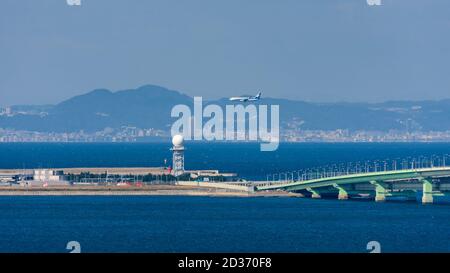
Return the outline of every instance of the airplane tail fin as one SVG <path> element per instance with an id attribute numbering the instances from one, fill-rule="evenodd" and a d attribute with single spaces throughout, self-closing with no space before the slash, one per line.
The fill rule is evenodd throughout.
<path id="1" fill-rule="evenodd" d="M 258 92 L 258 94 L 256 96 L 257 99 L 260 99 L 261 95 L 261 92 Z"/>

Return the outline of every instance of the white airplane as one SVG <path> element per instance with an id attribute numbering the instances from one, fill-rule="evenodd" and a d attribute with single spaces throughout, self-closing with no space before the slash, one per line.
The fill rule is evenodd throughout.
<path id="1" fill-rule="evenodd" d="M 244 96 L 236 97 L 232 97 L 228 100 L 233 101 L 238 101 L 242 102 L 255 101 L 259 100 L 261 96 L 261 92 L 260 92 L 255 96 Z"/>

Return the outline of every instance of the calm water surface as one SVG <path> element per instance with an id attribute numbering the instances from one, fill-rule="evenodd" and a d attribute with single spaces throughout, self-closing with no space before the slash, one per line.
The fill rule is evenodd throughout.
<path id="1" fill-rule="evenodd" d="M 380 242 L 383 252 L 450 252 L 450 210 L 448 206 L 440 205 L 425 206 L 414 203 L 382 203 L 353 201 L 317 200 L 298 198 L 227 198 L 205 197 L 144 197 L 134 196 L 112 197 L 0 197 L 0 252 L 66 252 L 65 247 L 68 241 L 79 241 L 83 252 L 366 252 L 367 242 L 374 240 Z"/>

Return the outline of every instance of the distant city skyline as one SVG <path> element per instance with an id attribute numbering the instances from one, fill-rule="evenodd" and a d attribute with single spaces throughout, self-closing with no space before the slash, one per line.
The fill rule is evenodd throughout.
<path id="1" fill-rule="evenodd" d="M 288 0 L 281 2 L 272 0 L 218 1 L 197 0 L 187 1 L 163 0 L 133 2 L 121 0 L 83 0 L 81 6 L 70 6 L 64 1 L 4 0 L 0 12 L 0 107 L 22 104 L 56 104 L 68 98 L 102 87 L 114 91 L 134 88 L 147 84 L 155 84 L 185 93 L 190 96 L 200 96 L 210 99 L 263 92 L 263 96 L 317 102 L 379 102 L 391 100 L 436 100 L 450 98 L 450 79 L 447 75 L 450 65 L 450 20 L 447 12 L 450 8 L 450 0 L 384 0 L 381 6 L 369 6 L 366 0 L 300 1 Z"/>

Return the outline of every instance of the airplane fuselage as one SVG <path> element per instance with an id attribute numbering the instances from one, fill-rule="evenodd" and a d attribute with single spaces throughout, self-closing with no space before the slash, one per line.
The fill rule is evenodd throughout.
<path id="1" fill-rule="evenodd" d="M 243 102 L 252 101 L 256 101 L 260 99 L 245 97 L 233 97 L 228 100 L 233 101 L 239 101 Z"/>
<path id="2" fill-rule="evenodd" d="M 232 97 L 228 100 L 233 101 L 247 102 L 252 101 L 258 101 L 260 99 L 261 93 L 259 93 L 255 96 L 244 96 L 236 97 Z"/>

